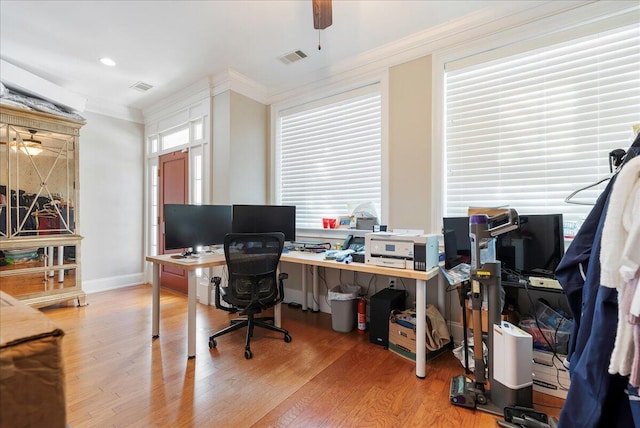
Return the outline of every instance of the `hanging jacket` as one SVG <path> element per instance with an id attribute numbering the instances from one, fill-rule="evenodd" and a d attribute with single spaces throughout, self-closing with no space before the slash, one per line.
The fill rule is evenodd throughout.
<path id="1" fill-rule="evenodd" d="M 560 415 L 559 428 L 616 427 L 634 427 L 629 404 L 629 399 L 625 392 L 628 381 L 627 377 L 608 374 L 608 368 L 612 351 L 614 346 L 618 307 L 616 290 L 600 286 L 600 264 L 599 260 L 602 230 L 607 210 L 609 195 L 615 179 L 615 175 L 604 190 L 562 259 L 556 271 L 556 275 L 565 292 L 568 303 L 574 317 L 574 327 L 571 335 L 568 358 L 570 365 L 571 385 L 564 405 Z M 625 162 L 638 154 L 639 141 L 638 137 L 628 152 Z"/>

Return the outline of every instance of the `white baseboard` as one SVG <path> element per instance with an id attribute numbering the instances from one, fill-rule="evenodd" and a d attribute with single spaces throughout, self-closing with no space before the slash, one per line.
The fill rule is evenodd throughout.
<path id="1" fill-rule="evenodd" d="M 145 283 L 143 271 L 138 273 L 98 279 L 94 280 L 82 280 L 82 288 L 85 293 L 89 294 L 104 291 L 112 290 Z"/>
<path id="2" fill-rule="evenodd" d="M 288 303 L 291 302 L 302 303 L 302 291 L 298 289 L 290 289 L 285 287 L 285 295 L 284 302 Z M 326 313 L 331 313 L 331 309 L 323 294 L 319 299 L 320 300 L 318 303 L 320 311 Z M 313 310 L 313 294 L 309 291 L 307 294 L 307 300 L 308 310 Z"/>

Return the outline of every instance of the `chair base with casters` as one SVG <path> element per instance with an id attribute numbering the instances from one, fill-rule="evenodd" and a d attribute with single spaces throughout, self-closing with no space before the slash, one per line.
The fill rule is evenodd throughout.
<path id="1" fill-rule="evenodd" d="M 216 288 L 215 303 L 217 308 L 233 313 L 237 313 L 248 316 L 245 318 L 240 318 L 232 320 L 229 326 L 215 333 L 209 337 L 209 348 L 213 349 L 217 347 L 217 343 L 216 338 L 226 334 L 247 327 L 244 355 L 246 359 L 251 359 L 253 356 L 250 346 L 250 340 L 253 335 L 254 327 L 259 327 L 278 332 L 284 334 L 284 340 L 287 344 L 292 341 L 292 338 L 287 330 L 273 325 L 274 317 L 255 317 L 256 314 L 261 312 L 261 308 L 247 308 L 243 310 L 233 307 L 228 307 L 221 304 L 220 300 L 220 296 L 223 292 L 222 290 L 220 277 L 214 277 L 213 280 Z M 281 273 L 278 277 L 278 281 L 282 290 L 283 287 L 283 280 L 289 276 L 285 273 Z"/>

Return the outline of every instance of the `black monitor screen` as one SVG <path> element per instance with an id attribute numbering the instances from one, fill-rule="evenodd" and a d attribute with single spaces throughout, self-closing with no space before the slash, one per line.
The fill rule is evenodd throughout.
<path id="1" fill-rule="evenodd" d="M 198 246 L 223 244 L 225 235 L 232 231 L 232 207 L 227 205 L 197 205 L 175 204 L 166 204 L 164 208 L 165 216 L 165 250 L 192 248 L 194 252 Z"/>
<path id="2" fill-rule="evenodd" d="M 470 264 L 470 259 L 471 255 L 470 250 L 469 225 L 468 217 L 445 217 L 443 220 L 443 231 L 445 251 L 445 267 L 449 269 L 461 263 L 465 263 Z"/>
<path id="3" fill-rule="evenodd" d="M 512 270 L 522 275 L 533 276 L 553 277 L 555 270 L 564 254 L 563 214 L 546 214 L 542 215 L 519 215 L 519 228 L 505 234 L 498 236 L 496 247 L 496 258 L 501 261 L 503 271 L 507 269 Z"/>
<path id="4" fill-rule="evenodd" d="M 232 229 L 234 233 L 257 233 L 280 232 L 284 233 L 286 241 L 295 241 L 296 234 L 296 206 L 258 205 L 233 205 L 233 225 Z"/>
<path id="5" fill-rule="evenodd" d="M 562 214 L 543 214 L 539 215 L 519 215 L 520 228 L 496 237 L 496 257 L 501 263 L 501 270 L 525 276 L 541 276 L 552 277 L 564 253 L 563 219 Z M 451 268 L 460 263 L 470 263 L 470 246 L 468 217 L 450 217 L 443 219 L 443 230 L 445 249 L 445 268 Z"/>

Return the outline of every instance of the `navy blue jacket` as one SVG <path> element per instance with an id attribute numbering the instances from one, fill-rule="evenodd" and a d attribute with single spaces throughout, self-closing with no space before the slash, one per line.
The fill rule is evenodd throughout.
<path id="1" fill-rule="evenodd" d="M 627 377 L 608 374 L 608 368 L 615 341 L 617 325 L 618 302 L 617 290 L 600 286 L 600 253 L 602 233 L 609 197 L 615 178 L 614 176 L 601 195 L 565 254 L 556 271 L 556 275 L 565 292 L 568 303 L 574 317 L 574 325 L 569 346 L 568 359 L 570 363 L 571 386 L 561 413 L 559 424 L 559 428 L 588 427 L 634 427 L 628 397 L 625 392 L 628 381 Z M 636 146 L 637 140 L 627 153 L 625 162 L 639 153 Z"/>

